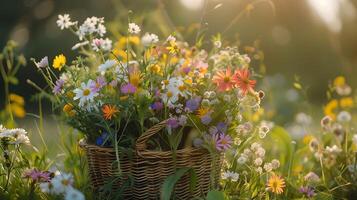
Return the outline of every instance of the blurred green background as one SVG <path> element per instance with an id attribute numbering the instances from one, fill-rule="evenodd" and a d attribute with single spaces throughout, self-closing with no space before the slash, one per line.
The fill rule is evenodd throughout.
<path id="1" fill-rule="evenodd" d="M 286 80 L 283 84 L 293 84 L 295 75 L 300 77 L 303 84 L 309 87 L 308 94 L 310 100 L 318 105 L 326 100 L 325 92 L 329 81 L 339 74 L 347 77 L 352 87 L 357 86 L 357 26 L 357 0 L 256 0 L 122 0 L 2 0 L 0 8 L 0 47 L 4 46 L 7 40 L 12 39 L 19 43 L 20 50 L 26 57 L 39 59 L 45 56 L 49 56 L 50 62 L 58 53 L 64 53 L 70 61 L 77 53 L 70 50 L 77 38 L 68 31 L 62 31 L 55 25 L 58 14 L 69 13 L 72 19 L 81 22 L 88 16 L 103 16 L 108 23 L 111 31 L 116 32 L 123 29 L 127 22 L 128 9 L 133 11 L 134 21 L 141 25 L 143 30 L 156 33 L 163 38 L 174 31 L 183 36 L 185 40 L 192 43 L 196 37 L 197 25 L 201 22 L 206 25 L 208 40 L 211 35 L 220 33 L 225 40 L 236 41 L 238 37 L 242 45 L 251 45 L 257 38 L 260 42 L 260 47 L 265 54 L 265 63 L 267 76 L 279 74 Z M 31 86 L 26 83 L 26 79 L 30 79 L 37 83 L 45 85 L 32 63 L 28 62 L 27 66 L 19 71 L 20 84 L 10 89 L 14 92 L 28 98 L 36 92 Z M 35 103 L 27 102 L 26 111 L 35 113 L 38 109 Z M 1 108 L 4 104 L 3 88 L 1 87 L 0 100 Z"/>

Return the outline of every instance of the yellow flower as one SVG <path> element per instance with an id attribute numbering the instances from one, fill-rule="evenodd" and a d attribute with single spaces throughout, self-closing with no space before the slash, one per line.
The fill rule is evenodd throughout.
<path id="1" fill-rule="evenodd" d="M 346 84 L 345 79 L 343 76 L 339 76 L 335 78 L 333 83 L 335 87 L 340 87 L 345 85 Z"/>
<path id="2" fill-rule="evenodd" d="M 63 107 L 63 111 L 67 113 L 68 113 L 73 110 L 73 105 L 71 104 L 67 104 Z"/>
<path id="3" fill-rule="evenodd" d="M 309 144 L 312 139 L 315 139 L 313 138 L 315 137 L 310 134 L 306 134 L 303 138 L 303 143 L 307 145 L 308 144 Z"/>
<path id="4" fill-rule="evenodd" d="M 159 64 L 152 64 L 154 65 L 149 65 L 148 67 L 148 71 L 150 71 L 150 72 L 155 74 L 162 75 L 161 68 Z"/>
<path id="5" fill-rule="evenodd" d="M 68 111 L 68 115 L 71 117 L 72 117 L 77 113 L 73 110 L 72 109 L 69 113 Z"/>
<path id="6" fill-rule="evenodd" d="M 62 68 L 66 63 L 66 58 L 63 54 L 59 54 L 61 55 L 56 56 L 53 61 L 53 67 L 56 69 L 61 70 Z"/>
<path id="7" fill-rule="evenodd" d="M 272 192 L 278 194 L 284 193 L 283 192 L 283 188 L 285 187 L 285 183 L 284 179 L 274 173 L 273 173 L 269 179 L 267 185 L 267 189 Z"/>
<path id="8" fill-rule="evenodd" d="M 10 111 L 8 112 L 10 112 L 16 117 L 21 118 L 25 117 L 26 113 L 26 112 L 23 106 L 20 105 L 16 103 L 12 103 L 12 104 L 7 105 L 6 109 Z"/>
<path id="9" fill-rule="evenodd" d="M 335 99 L 334 99 L 329 102 L 327 104 L 324 108 L 324 111 L 325 115 L 329 116 L 333 119 L 337 118 L 336 117 L 335 111 L 338 107 L 338 101 Z"/>
<path id="10" fill-rule="evenodd" d="M 179 49 L 175 41 L 170 41 L 170 46 L 167 47 L 167 51 L 168 49 L 170 53 L 173 54 L 180 52 L 179 51 Z"/>
<path id="11" fill-rule="evenodd" d="M 198 117 L 202 118 L 203 117 L 208 113 L 209 113 L 210 109 L 209 111 L 209 108 L 200 107 L 202 108 L 198 109 L 197 114 Z"/>
<path id="12" fill-rule="evenodd" d="M 23 97 L 13 93 L 12 92 L 9 96 L 10 101 L 14 103 L 16 103 L 22 106 L 25 104 L 24 98 Z"/>
<path id="13" fill-rule="evenodd" d="M 135 71 L 129 74 L 129 79 L 131 84 L 137 87 L 138 87 L 139 83 L 140 85 L 141 79 L 141 75 L 140 71 L 136 70 Z"/>
<path id="14" fill-rule="evenodd" d="M 128 37 L 121 37 L 118 41 L 115 46 L 119 48 L 120 49 L 126 48 L 127 44 L 127 42 L 128 40 L 130 44 L 135 45 L 139 45 L 140 43 L 140 38 L 137 36 L 132 36 Z"/>
<path id="15" fill-rule="evenodd" d="M 115 49 L 111 52 L 115 55 L 115 57 L 120 59 L 124 62 L 128 61 L 127 60 L 127 53 L 123 50 L 119 49 Z M 112 58 L 114 58 L 113 56 Z"/>
<path id="16" fill-rule="evenodd" d="M 341 98 L 340 100 L 340 104 L 341 108 L 352 108 L 354 104 L 353 99 L 350 97 L 344 97 L 346 98 Z"/>
<path id="17" fill-rule="evenodd" d="M 70 91 L 66 93 L 66 94 L 69 99 L 74 99 L 72 98 L 76 95 L 72 92 Z"/>

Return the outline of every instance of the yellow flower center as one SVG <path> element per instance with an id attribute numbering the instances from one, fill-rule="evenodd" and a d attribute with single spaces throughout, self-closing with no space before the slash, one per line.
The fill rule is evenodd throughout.
<path id="1" fill-rule="evenodd" d="M 167 92 L 167 97 L 170 98 L 173 96 L 173 93 L 170 91 Z"/>
<path id="2" fill-rule="evenodd" d="M 83 96 L 88 96 L 90 94 L 90 90 L 89 89 L 85 89 L 84 91 L 83 89 Z"/>
<path id="3" fill-rule="evenodd" d="M 181 92 L 185 90 L 186 88 L 186 86 L 184 85 L 180 85 L 178 88 Z"/>
<path id="4" fill-rule="evenodd" d="M 223 77 L 225 78 L 223 79 L 225 83 L 229 83 L 231 79 L 230 77 L 226 76 L 227 77 Z"/>

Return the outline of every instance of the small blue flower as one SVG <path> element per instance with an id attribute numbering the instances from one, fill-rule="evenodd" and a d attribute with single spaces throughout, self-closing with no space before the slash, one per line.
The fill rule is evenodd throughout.
<path id="1" fill-rule="evenodd" d="M 109 137 L 108 139 L 109 135 L 107 132 L 103 132 L 101 136 L 99 136 L 96 140 L 96 145 L 101 146 L 109 146 L 110 144 Z"/>

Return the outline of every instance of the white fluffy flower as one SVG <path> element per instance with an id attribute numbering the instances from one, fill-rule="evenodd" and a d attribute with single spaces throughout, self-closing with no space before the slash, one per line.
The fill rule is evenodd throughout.
<path id="1" fill-rule="evenodd" d="M 237 159 L 238 164 L 245 164 L 247 161 L 248 160 L 246 156 L 242 155 Z"/>
<path id="2" fill-rule="evenodd" d="M 276 169 L 280 167 L 280 161 L 276 159 L 273 159 L 271 162 L 273 169 Z"/>
<path id="3" fill-rule="evenodd" d="M 58 20 L 56 22 L 58 26 L 58 28 L 59 26 L 61 30 L 66 29 L 67 29 L 71 26 L 75 24 L 75 22 L 71 22 L 71 20 L 69 14 L 66 14 L 62 15 L 58 15 Z"/>
<path id="4" fill-rule="evenodd" d="M 57 194 L 63 194 L 68 189 L 72 187 L 74 181 L 73 178 L 72 174 L 62 173 L 58 174 L 51 180 L 51 183 L 53 187 L 53 192 Z"/>
<path id="5" fill-rule="evenodd" d="M 258 134 L 259 132 L 259 137 L 263 139 L 264 138 L 265 138 L 267 134 L 270 130 L 268 126 L 260 126 L 259 129 Z"/>
<path id="6" fill-rule="evenodd" d="M 85 198 L 83 194 L 79 191 L 75 189 L 72 187 L 68 187 L 68 188 L 65 193 L 64 199 L 67 200 L 85 200 Z"/>
<path id="7" fill-rule="evenodd" d="M 338 147 L 335 145 L 334 145 L 331 147 L 327 146 L 326 149 L 327 153 L 337 154 L 338 153 L 342 152 L 342 149 Z"/>
<path id="8" fill-rule="evenodd" d="M 145 46 L 149 46 L 158 42 L 159 40 L 158 36 L 156 34 L 150 33 L 145 33 L 143 37 L 141 39 L 142 44 Z"/>
<path id="9" fill-rule="evenodd" d="M 83 40 L 85 36 L 90 34 L 97 33 L 101 36 L 103 36 L 106 31 L 106 30 L 103 24 L 104 22 L 104 18 L 92 17 L 88 18 L 87 18 L 82 25 L 81 25 L 76 33 L 81 41 L 82 40 Z"/>
<path id="10" fill-rule="evenodd" d="M 258 167 L 257 169 L 256 167 L 256 172 L 260 174 L 262 174 L 263 170 L 262 167 Z"/>
<path id="11" fill-rule="evenodd" d="M 350 113 L 346 111 L 341 111 L 337 116 L 337 121 L 341 122 L 344 123 L 342 122 L 347 122 L 351 121 L 351 117 L 352 118 Z"/>
<path id="12" fill-rule="evenodd" d="M 104 74 L 106 70 L 116 65 L 118 63 L 114 60 L 106 60 L 104 63 L 98 66 L 98 71 L 102 73 L 102 75 Z"/>
<path id="13" fill-rule="evenodd" d="M 310 182 L 319 182 L 320 180 L 319 176 L 313 172 L 310 172 L 304 176 L 304 180 Z"/>
<path id="14" fill-rule="evenodd" d="M 140 28 L 137 24 L 133 23 L 129 23 L 128 28 L 129 33 L 133 34 L 137 34 L 140 33 L 141 29 Z"/>
<path id="15" fill-rule="evenodd" d="M 102 24 L 98 24 L 97 28 L 97 32 L 101 37 L 105 35 L 104 34 L 106 33 L 106 27 Z"/>
<path id="16" fill-rule="evenodd" d="M 102 45 L 102 49 L 105 51 L 110 51 L 112 48 L 112 42 L 109 38 L 105 38 L 107 39 L 104 39 L 104 41 Z"/>
<path id="17" fill-rule="evenodd" d="M 260 147 L 260 148 L 257 149 L 255 153 L 258 157 L 264 157 L 265 155 L 265 149 Z"/>
<path id="18" fill-rule="evenodd" d="M 73 91 L 75 94 L 74 100 L 80 100 L 79 105 L 81 107 L 83 107 L 85 104 L 94 100 L 94 97 L 98 96 L 98 93 L 92 90 L 90 87 L 96 83 L 94 81 L 90 79 L 87 83 L 81 83 L 81 86 Z"/>
<path id="19" fill-rule="evenodd" d="M 255 142 L 253 144 L 252 142 L 250 149 L 253 151 L 257 151 L 261 146 L 259 143 Z"/>
<path id="20" fill-rule="evenodd" d="M 269 172 L 272 171 L 273 167 L 271 163 L 265 163 L 264 166 L 265 171 Z"/>
<path id="21" fill-rule="evenodd" d="M 258 166 L 262 165 L 263 161 L 261 158 L 256 158 L 254 161 L 254 165 Z"/>
<path id="22" fill-rule="evenodd" d="M 112 47 L 112 42 L 111 40 L 107 38 L 105 39 L 99 38 L 95 38 L 94 40 L 93 38 L 91 45 L 94 51 L 98 51 L 97 52 L 101 50 L 108 51 L 110 51 Z"/>
<path id="23" fill-rule="evenodd" d="M 239 174 L 231 171 L 225 171 L 227 172 L 223 172 L 222 175 L 222 179 L 224 180 L 228 180 L 228 179 L 234 182 L 238 181 L 239 177 Z"/>

